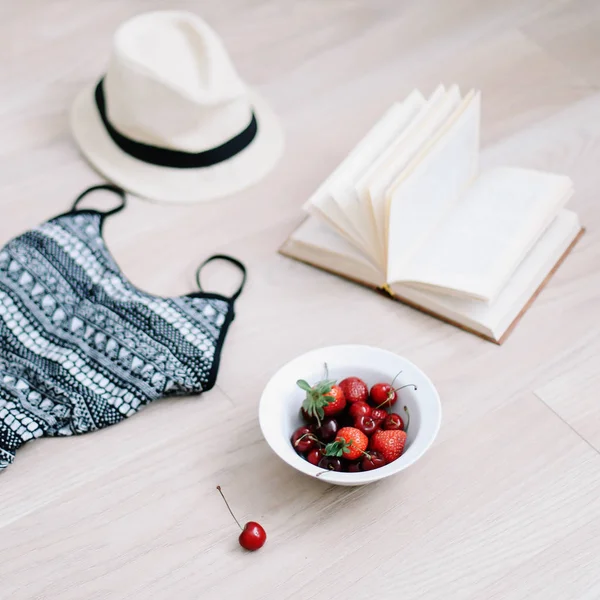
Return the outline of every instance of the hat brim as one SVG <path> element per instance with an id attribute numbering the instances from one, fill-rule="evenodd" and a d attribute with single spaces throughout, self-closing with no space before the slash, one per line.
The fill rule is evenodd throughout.
<path id="1" fill-rule="evenodd" d="M 257 135 L 250 145 L 232 158 L 213 166 L 194 169 L 182 169 L 152 165 L 134 158 L 120 149 L 113 141 L 103 125 L 94 98 L 95 85 L 83 90 L 74 101 L 71 112 L 70 123 L 75 140 L 83 154 L 93 167 L 109 180 L 134 194 L 156 201 L 185 203 L 207 201 L 235 193 L 255 184 L 271 171 L 283 152 L 283 133 L 278 118 L 259 94 L 251 90 L 249 96 L 258 124 Z"/>

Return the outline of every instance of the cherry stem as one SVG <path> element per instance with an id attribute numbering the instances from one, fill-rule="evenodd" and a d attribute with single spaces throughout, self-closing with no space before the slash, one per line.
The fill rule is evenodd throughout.
<path id="1" fill-rule="evenodd" d="M 295 444 L 294 443 L 294 447 L 297 447 L 298 445 L 303 439 L 308 437 L 314 439 L 312 440 L 316 442 L 322 446 L 326 446 L 313 434 L 314 433 L 308 432 L 299 437 Z"/>
<path id="2" fill-rule="evenodd" d="M 326 469 L 322 468 L 324 467 L 318 467 L 322 469 L 322 471 L 317 474 L 316 477 L 319 477 L 327 473 L 336 471 L 333 468 L 329 467 Z"/>
<path id="3" fill-rule="evenodd" d="M 389 404 L 393 397 L 393 393 L 400 391 L 402 389 L 409 387 L 413 387 L 416 392 L 418 388 L 415 384 L 405 384 L 407 385 L 399 386 L 401 387 L 391 389 L 386 400 L 375 408 L 380 408 Z"/>
<path id="4" fill-rule="evenodd" d="M 392 388 L 394 384 L 394 383 L 398 377 L 403 371 L 402 370 L 398 372 L 392 381 L 390 385 Z"/>
<path id="5" fill-rule="evenodd" d="M 227 501 L 223 493 L 220 485 L 218 485 L 216 489 L 218 490 L 222 497 L 231 515 L 242 531 L 243 531 L 243 528 L 240 523 L 237 519 Z"/>
<path id="6" fill-rule="evenodd" d="M 307 411 L 307 415 L 308 413 L 309 417 L 313 417 L 317 422 L 317 424 L 320 428 L 321 424 L 321 420 L 319 416 L 317 411 L 311 412 L 313 411 Z"/>
<path id="7" fill-rule="evenodd" d="M 417 387 L 415 384 L 408 384 L 404 385 L 394 389 L 395 393 L 396 392 L 407 387 L 414 387 L 414 389 L 416 392 L 418 388 Z"/>
<path id="8" fill-rule="evenodd" d="M 407 433 L 410 422 L 410 414 L 407 406 L 403 406 L 404 410 L 407 416 L 406 423 L 405 428 L 404 426 L 404 431 Z"/>
<path id="9" fill-rule="evenodd" d="M 329 371 L 327 363 L 325 361 L 324 365 L 325 373 L 325 380 L 329 380 Z"/>

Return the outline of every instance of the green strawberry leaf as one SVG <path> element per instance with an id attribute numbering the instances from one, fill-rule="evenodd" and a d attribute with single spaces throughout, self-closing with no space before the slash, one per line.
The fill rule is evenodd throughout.
<path id="1" fill-rule="evenodd" d="M 326 445 L 325 450 L 325 455 L 333 457 L 341 457 L 343 454 L 343 448 L 344 442 L 335 441 Z"/>
<path id="2" fill-rule="evenodd" d="M 326 393 L 330 392 L 332 388 L 336 383 L 336 381 L 334 380 L 324 380 L 317 383 L 314 389 L 320 391 L 318 392 Z"/>
<path id="3" fill-rule="evenodd" d="M 297 383 L 298 387 L 307 392 L 311 392 L 312 390 L 311 386 L 304 380 L 299 380 L 295 383 Z"/>
<path id="4" fill-rule="evenodd" d="M 343 457 L 343 455 L 350 452 L 350 447 L 352 444 L 352 442 L 347 442 L 343 439 L 337 440 L 326 445 L 325 450 L 325 455 L 335 457 Z"/>
<path id="5" fill-rule="evenodd" d="M 336 400 L 328 394 L 332 391 L 332 386 L 336 384 L 336 380 L 323 380 L 318 382 L 315 386 L 311 387 L 306 380 L 301 379 L 296 382 L 299 387 L 306 392 L 306 397 L 302 405 L 303 409 L 312 417 L 315 418 L 320 425 L 321 421 L 326 416 L 323 409 Z"/>

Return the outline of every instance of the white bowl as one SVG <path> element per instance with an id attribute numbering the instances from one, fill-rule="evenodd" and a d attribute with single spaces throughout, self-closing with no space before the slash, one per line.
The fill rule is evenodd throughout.
<path id="1" fill-rule="evenodd" d="M 362 485 L 386 478 L 403 470 L 418 460 L 432 444 L 438 432 L 441 421 L 441 406 L 438 393 L 432 382 L 421 370 L 408 360 L 391 352 L 373 347 L 358 345 L 341 345 L 317 349 L 297 357 L 278 370 L 264 389 L 259 405 L 259 420 L 262 432 L 268 444 L 281 459 L 300 472 L 331 484 L 350 486 Z M 303 424 L 299 409 L 306 394 L 296 384 L 297 379 L 305 379 L 312 385 L 324 377 L 324 363 L 328 366 L 330 378 L 340 381 L 349 376 L 361 377 L 369 387 L 378 382 L 391 382 L 400 371 L 395 383 L 395 388 L 408 383 L 417 385 L 417 391 L 410 386 L 399 392 L 398 402 L 394 406 L 394 410 L 403 416 L 403 407 L 407 406 L 410 413 L 410 421 L 404 453 L 398 459 L 383 467 L 366 472 L 352 473 L 326 471 L 310 463 L 297 454 L 293 448 L 290 439 L 294 430 Z"/>

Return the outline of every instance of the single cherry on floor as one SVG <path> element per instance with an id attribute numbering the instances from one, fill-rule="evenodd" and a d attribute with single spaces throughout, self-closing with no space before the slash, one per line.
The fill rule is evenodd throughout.
<path id="1" fill-rule="evenodd" d="M 242 531 L 239 537 L 239 544 L 248 551 L 255 551 L 261 548 L 265 544 L 267 537 L 265 530 L 259 523 L 253 521 L 247 522 L 243 528 L 235 516 L 228 503 L 222 491 L 221 486 L 217 486 L 217 489 L 221 495 L 231 515 Z"/>

